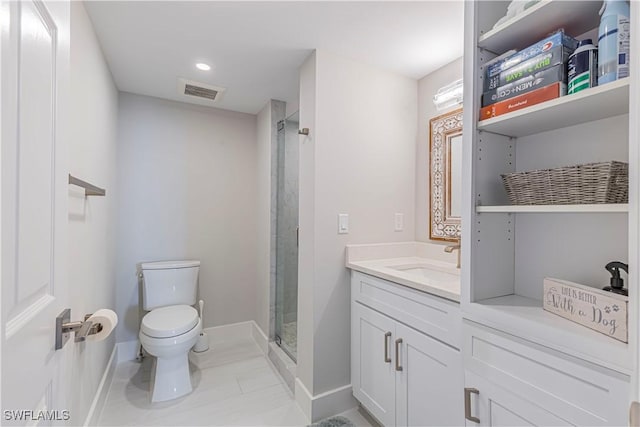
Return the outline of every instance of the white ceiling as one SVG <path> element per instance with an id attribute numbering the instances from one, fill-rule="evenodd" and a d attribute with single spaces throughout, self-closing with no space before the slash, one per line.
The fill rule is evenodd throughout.
<path id="1" fill-rule="evenodd" d="M 298 68 L 314 48 L 321 48 L 363 62 L 418 79 L 463 55 L 463 1 L 309 2 L 256 2 L 234 1 L 221 2 L 145 1 L 92 1 L 85 3 L 118 88 L 123 91 L 186 102 L 187 98 L 177 93 L 177 78 L 181 77 L 227 88 L 224 98 L 214 105 L 219 108 L 256 114 L 271 98 L 298 104 Z M 198 61 L 212 65 L 212 71 L 198 71 L 194 65 Z"/>

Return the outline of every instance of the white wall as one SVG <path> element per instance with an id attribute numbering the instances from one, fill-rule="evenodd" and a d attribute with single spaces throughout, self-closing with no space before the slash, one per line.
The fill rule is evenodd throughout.
<path id="1" fill-rule="evenodd" d="M 447 110 L 438 111 L 433 103 L 433 97 L 440 88 L 463 77 L 463 58 L 461 57 L 420 79 L 418 83 L 418 137 L 416 147 L 416 192 L 415 196 L 416 204 L 415 240 L 429 242 L 429 222 L 430 218 L 429 187 L 429 122 L 432 118 L 461 107 L 453 107 Z"/>
<path id="2" fill-rule="evenodd" d="M 106 197 L 85 197 L 82 189 L 69 186 L 69 291 L 73 321 L 100 308 L 115 308 L 115 226 L 117 191 L 116 186 L 116 150 L 118 93 L 82 2 L 71 2 L 71 78 L 72 136 L 69 142 L 69 173 L 106 189 Z M 114 346 L 115 338 L 114 334 L 105 341 L 79 344 L 67 343 L 67 350 L 75 353 L 67 360 L 70 365 L 66 371 L 73 377 L 69 379 L 71 394 L 71 421 L 73 425 L 83 424 Z"/>
<path id="3" fill-rule="evenodd" d="M 199 259 L 201 263 L 199 282 L 200 297 L 205 301 L 205 327 L 255 319 L 257 274 L 256 237 L 258 228 L 256 211 L 258 195 L 257 182 L 256 116 L 181 103 L 121 92 L 119 106 L 118 165 L 118 190 L 119 194 L 117 248 L 117 308 L 122 320 L 117 337 L 118 342 L 136 339 L 139 329 L 137 263 L 156 260 Z"/>
<path id="4" fill-rule="evenodd" d="M 314 379 L 314 349 L 315 343 L 314 330 L 314 320 L 315 252 L 316 231 L 315 226 L 315 167 L 316 137 L 317 59 L 315 50 L 300 68 L 300 81 L 299 124 L 300 128 L 311 128 L 310 136 L 300 136 L 299 169 L 299 242 L 298 298 L 297 363 L 296 375 L 309 392 L 313 393 Z M 296 395 L 303 392 L 296 389 Z M 342 327 L 348 329 L 345 323 Z"/>
<path id="5" fill-rule="evenodd" d="M 299 347 L 299 378 L 314 396 L 350 384 L 350 276 L 344 265 L 345 245 L 351 243 L 389 242 L 414 240 L 416 127 L 417 123 L 417 84 L 416 80 L 337 56 L 323 50 L 319 50 L 301 67 L 300 127 L 310 127 L 310 137 L 305 139 L 301 147 L 300 170 L 300 246 Z M 350 234 L 337 234 L 337 216 L 340 212 L 350 215 Z M 404 231 L 394 232 L 394 216 L 395 212 L 404 214 Z M 312 340 L 310 352 L 300 347 L 311 345 L 307 340 Z"/>
<path id="6" fill-rule="evenodd" d="M 286 107 L 285 116 L 288 117 L 295 113 L 299 111 L 299 99 L 295 101 L 286 103 Z"/>

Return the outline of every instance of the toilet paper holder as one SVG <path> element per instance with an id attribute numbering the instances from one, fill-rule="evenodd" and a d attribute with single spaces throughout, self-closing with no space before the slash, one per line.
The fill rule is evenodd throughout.
<path id="1" fill-rule="evenodd" d="M 55 340 L 55 350 L 62 349 L 70 337 L 71 332 L 75 333 L 74 342 L 84 342 L 87 336 L 101 332 L 103 328 L 102 323 L 95 323 L 88 320 L 92 314 L 86 314 L 83 321 L 70 321 L 71 317 L 71 309 L 65 309 L 56 317 Z"/>

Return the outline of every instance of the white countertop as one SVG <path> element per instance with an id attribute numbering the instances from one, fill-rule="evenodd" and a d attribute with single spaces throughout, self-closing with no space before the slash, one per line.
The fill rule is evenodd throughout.
<path id="1" fill-rule="evenodd" d="M 460 300 L 460 269 L 456 268 L 457 254 L 449 254 L 444 252 L 444 246 L 440 245 L 418 242 L 404 242 L 400 243 L 367 245 L 347 245 L 346 262 L 346 267 L 351 269 L 412 288 L 421 291 L 457 302 Z"/>

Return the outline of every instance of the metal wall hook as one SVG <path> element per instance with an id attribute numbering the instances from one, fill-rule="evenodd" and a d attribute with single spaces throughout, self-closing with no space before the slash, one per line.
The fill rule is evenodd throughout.
<path id="1" fill-rule="evenodd" d="M 81 342 L 85 341 L 87 336 L 101 332 L 104 326 L 100 323 L 94 323 L 88 320 L 91 316 L 91 314 L 86 314 L 83 321 L 70 322 L 70 309 L 64 309 L 56 318 L 56 326 L 55 349 L 58 350 L 62 348 L 68 340 L 71 332 L 75 333 L 74 342 Z"/>

